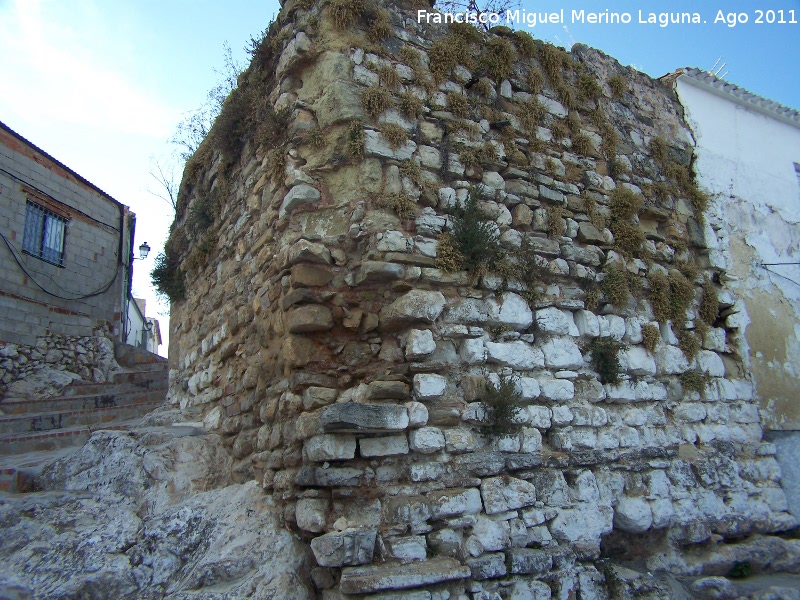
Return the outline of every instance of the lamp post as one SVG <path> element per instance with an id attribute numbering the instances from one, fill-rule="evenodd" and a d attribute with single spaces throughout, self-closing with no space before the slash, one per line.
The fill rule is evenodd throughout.
<path id="1" fill-rule="evenodd" d="M 147 242 L 143 242 L 139 247 L 139 254 L 140 254 L 139 258 L 132 256 L 132 260 L 142 260 L 146 259 L 151 249 Z"/>

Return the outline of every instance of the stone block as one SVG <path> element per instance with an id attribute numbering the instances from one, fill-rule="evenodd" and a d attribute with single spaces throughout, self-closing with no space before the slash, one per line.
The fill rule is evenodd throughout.
<path id="1" fill-rule="evenodd" d="M 303 406 L 305 410 L 313 410 L 317 408 L 331 404 L 335 401 L 338 395 L 338 391 L 335 389 L 323 387 L 312 386 L 307 388 L 303 393 Z"/>
<path id="2" fill-rule="evenodd" d="M 494 514 L 532 505 L 536 500 L 536 491 L 534 485 L 524 480 L 509 477 L 509 478 L 496 477 L 484 479 L 481 485 L 481 494 L 487 514 Z"/>
<path id="3" fill-rule="evenodd" d="M 401 431 L 406 429 L 409 424 L 408 411 L 404 406 L 367 404 L 351 402 L 330 405 L 322 408 L 320 414 L 320 427 L 326 432 L 368 432 Z"/>
<path id="4" fill-rule="evenodd" d="M 433 333 L 429 330 L 422 330 L 414 329 L 409 332 L 406 345 L 405 355 L 407 359 L 412 360 L 420 359 L 433 353 L 436 349 L 436 344 L 433 338 Z"/>
<path id="5" fill-rule="evenodd" d="M 529 401 L 538 398 L 541 393 L 539 383 L 535 378 L 529 377 L 520 377 L 516 382 L 516 389 L 521 395 L 523 400 Z"/>
<path id="6" fill-rule="evenodd" d="M 589 503 L 575 508 L 560 508 L 557 515 L 551 523 L 550 530 L 554 538 L 560 542 L 573 543 L 579 540 L 592 541 L 599 541 L 601 536 L 612 531 L 614 511 L 610 506 L 594 506 Z"/>
<path id="7" fill-rule="evenodd" d="M 656 372 L 656 361 L 645 348 L 638 346 L 633 346 L 619 353 L 621 369 L 632 375 L 641 376 L 655 376 Z"/>
<path id="8" fill-rule="evenodd" d="M 427 556 L 427 545 L 425 536 L 414 535 L 416 536 L 388 537 L 383 537 L 382 542 L 386 558 L 390 558 L 396 560 L 406 563 L 414 561 L 424 561 Z"/>
<path id="9" fill-rule="evenodd" d="M 306 456 L 310 461 L 319 462 L 334 460 L 349 460 L 355 457 L 355 453 L 356 441 L 354 436 L 350 435 L 332 434 L 320 434 L 305 441 L 304 448 Z"/>
<path id="10" fill-rule="evenodd" d="M 488 313 L 487 323 L 491 326 L 496 327 L 507 326 L 514 330 L 523 330 L 529 328 L 533 321 L 533 314 L 526 300 L 512 292 L 506 292 L 502 296 L 499 302 L 493 298 L 489 299 L 486 303 Z"/>
<path id="11" fill-rule="evenodd" d="M 657 370 L 659 375 L 671 375 L 685 372 L 689 367 L 689 363 L 680 348 L 674 346 L 662 344 L 656 349 L 656 360 Z"/>
<path id="12" fill-rule="evenodd" d="M 550 571 L 553 565 L 552 555 L 548 551 L 529 548 L 513 548 L 507 551 L 510 571 L 513 574 L 525 574 L 542 575 Z"/>
<path id="13" fill-rule="evenodd" d="M 408 385 L 400 381 L 380 381 L 372 381 L 367 388 L 367 398 L 372 400 L 383 399 L 391 399 L 404 400 L 408 398 L 410 394 L 410 389 Z"/>
<path id="14" fill-rule="evenodd" d="M 295 484 L 304 487 L 354 487 L 362 484 L 364 474 L 364 470 L 347 467 L 332 467 L 326 468 L 303 466 L 298 472 L 295 478 Z"/>
<path id="15" fill-rule="evenodd" d="M 471 569 L 472 579 L 479 581 L 504 577 L 507 573 L 505 554 L 501 552 L 490 553 L 474 558 L 468 558 L 466 561 L 467 566 Z"/>
<path id="16" fill-rule="evenodd" d="M 480 338 L 468 338 L 462 342 L 459 352 L 459 356 L 468 364 L 481 364 L 485 362 L 487 358 L 487 352 L 483 340 Z"/>
<path id="17" fill-rule="evenodd" d="M 398 147 L 394 147 L 377 131 L 367 129 L 364 133 L 364 151 L 366 156 L 391 159 L 401 161 L 410 160 L 417 146 L 412 140 L 407 140 Z"/>
<path id="18" fill-rule="evenodd" d="M 427 493 L 428 502 L 431 509 L 431 516 L 435 519 L 459 516 L 465 514 L 476 514 L 481 512 L 482 508 L 481 496 L 478 488 L 468 488 L 464 489 L 448 489 Z"/>
<path id="19" fill-rule="evenodd" d="M 553 401 L 558 401 L 571 400 L 574 396 L 575 389 L 573 382 L 565 379 L 549 379 L 541 380 L 540 378 L 539 382 L 541 390 L 541 398 Z"/>
<path id="20" fill-rule="evenodd" d="M 372 562 L 377 532 L 369 529 L 352 529 L 339 532 L 334 532 L 317 537 L 311 541 L 311 548 L 317 562 L 321 567 L 339 567 L 353 565 L 362 565 Z"/>
<path id="21" fill-rule="evenodd" d="M 329 268 L 319 265 L 306 263 L 302 263 L 293 266 L 291 270 L 292 279 L 295 286 L 303 286 L 316 287 L 323 286 L 330 282 L 333 278 L 334 274 Z"/>
<path id="22" fill-rule="evenodd" d="M 413 387 L 415 395 L 418 400 L 430 400 L 441 397 L 445 392 L 447 384 L 447 379 L 441 375 L 425 373 L 427 374 L 418 374 L 414 376 Z"/>
<path id="23" fill-rule="evenodd" d="M 419 321 L 433 323 L 443 311 L 445 304 L 445 296 L 440 292 L 417 290 L 411 290 L 381 310 L 380 321 L 382 327 L 395 327 Z"/>
<path id="24" fill-rule="evenodd" d="M 574 315 L 574 320 L 580 335 L 588 337 L 597 337 L 600 335 L 600 331 L 598 319 L 596 315 L 590 311 L 586 310 L 577 310 Z"/>
<path id="25" fill-rule="evenodd" d="M 326 527 L 326 517 L 331 504 L 328 500 L 320 498 L 300 498 L 297 502 L 295 510 L 295 515 L 297 524 L 302 530 L 318 533 L 324 531 Z"/>
<path id="26" fill-rule="evenodd" d="M 543 367 L 545 363 L 544 355 L 541 350 L 535 348 L 523 341 L 515 341 L 511 342 L 486 342 L 485 346 L 487 350 L 489 361 L 499 363 L 520 370 L 530 370 Z"/>
<path id="27" fill-rule="evenodd" d="M 545 364 L 550 368 L 555 369 L 581 369 L 584 365 L 584 360 L 579 347 L 570 338 L 550 338 L 541 345 L 541 349 L 544 355 Z"/>
<path id="28" fill-rule="evenodd" d="M 651 508 L 647 501 L 641 497 L 634 497 L 622 496 L 615 507 L 614 522 L 615 527 L 620 530 L 632 533 L 642 533 L 651 527 L 653 521 Z"/>
<path id="29" fill-rule="evenodd" d="M 387 563 L 383 565 L 345 568 L 342 572 L 339 589 L 343 594 L 363 594 L 389 590 L 406 589 L 432 585 L 442 582 L 469 578 L 471 574 L 470 568 L 451 558 L 433 558 L 423 562 L 404 565 Z"/>
<path id="30" fill-rule="evenodd" d="M 321 199 L 320 191 L 306 184 L 301 184 L 294 187 L 285 195 L 279 210 L 279 217 L 283 218 L 286 214 L 291 212 L 301 206 L 316 203 Z"/>
<path id="31" fill-rule="evenodd" d="M 361 456 L 367 458 L 381 456 L 388 456 L 409 454 L 409 447 L 406 435 L 397 435 L 395 436 L 389 436 L 374 438 L 361 438 L 359 441 L 359 447 Z"/>
<path id="32" fill-rule="evenodd" d="M 423 426 L 428 422 L 429 414 L 427 407 L 422 403 L 415 401 L 411 401 L 404 404 L 408 412 L 409 424 L 410 427 L 419 427 Z"/>
<path id="33" fill-rule="evenodd" d="M 324 128 L 337 123 L 364 119 L 364 114 L 360 98 L 362 87 L 353 83 L 339 79 L 335 79 L 325 87 L 322 95 L 315 105 L 315 111 L 318 115 L 319 126 Z M 346 67 L 340 67 L 339 70 L 346 74 Z"/>
<path id="34" fill-rule="evenodd" d="M 548 307 L 536 311 L 536 320 L 537 330 L 547 334 L 564 335 L 571 335 L 578 332 L 573 319 L 572 313 L 555 307 Z"/>
<path id="35" fill-rule="evenodd" d="M 438 451 L 445 447 L 445 437 L 441 430 L 435 427 L 426 427 L 428 426 L 409 431 L 409 446 L 413 451 L 425 454 L 430 454 Z"/>
<path id="36" fill-rule="evenodd" d="M 294 309 L 287 315 L 287 326 L 290 333 L 307 333 L 327 331 L 333 328 L 333 319 L 331 311 L 326 306 L 314 304 L 306 304 Z"/>

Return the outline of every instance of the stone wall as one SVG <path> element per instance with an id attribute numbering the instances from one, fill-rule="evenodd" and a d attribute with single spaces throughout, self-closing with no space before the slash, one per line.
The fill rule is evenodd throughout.
<path id="1" fill-rule="evenodd" d="M 692 182 L 692 141 L 673 91 L 594 50 L 578 46 L 569 54 L 501 28 L 486 36 L 468 28 L 419 25 L 403 6 L 376 8 L 339 1 L 321 6 L 287 2 L 204 145 L 186 167 L 178 219 L 168 249 L 185 274 L 186 296 L 171 306 L 171 401 L 226 439 L 239 479 L 256 479 L 278 502 L 288 526 L 309 543 L 317 562 L 309 577 L 322 598 L 409 588 L 403 598 L 600 598 L 622 594 L 673 597 L 659 579 L 634 577 L 600 558 L 645 560 L 648 569 L 701 574 L 705 552 L 721 552 L 729 540 L 794 527 L 779 480 L 774 445 L 763 442 L 758 405 L 739 354 L 740 335 L 722 267 L 710 265 L 699 244 L 704 197 Z"/>
<path id="2" fill-rule="evenodd" d="M 107 381 L 110 374 L 119 369 L 115 359 L 114 343 L 110 331 L 101 329 L 93 336 L 61 336 L 48 332 L 37 340 L 36 345 L 14 344 L 0 344 L 0 397 L 35 399 L 55 395 L 71 382 L 83 380 L 101 383 Z"/>

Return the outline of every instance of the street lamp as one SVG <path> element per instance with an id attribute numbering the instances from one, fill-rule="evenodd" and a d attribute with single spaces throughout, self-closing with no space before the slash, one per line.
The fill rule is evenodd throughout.
<path id="1" fill-rule="evenodd" d="M 139 258 L 133 257 L 132 256 L 132 260 L 142 260 L 146 259 L 150 251 L 151 247 L 146 243 L 148 242 L 143 242 L 139 247 L 139 254 L 140 254 Z"/>

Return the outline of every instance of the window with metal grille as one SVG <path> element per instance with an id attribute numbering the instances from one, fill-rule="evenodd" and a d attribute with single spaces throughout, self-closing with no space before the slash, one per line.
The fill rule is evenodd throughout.
<path id="1" fill-rule="evenodd" d="M 31 201 L 27 201 L 26 210 L 25 229 L 23 243 L 23 251 L 54 265 L 63 266 L 64 260 L 64 247 L 67 219 Z"/>

